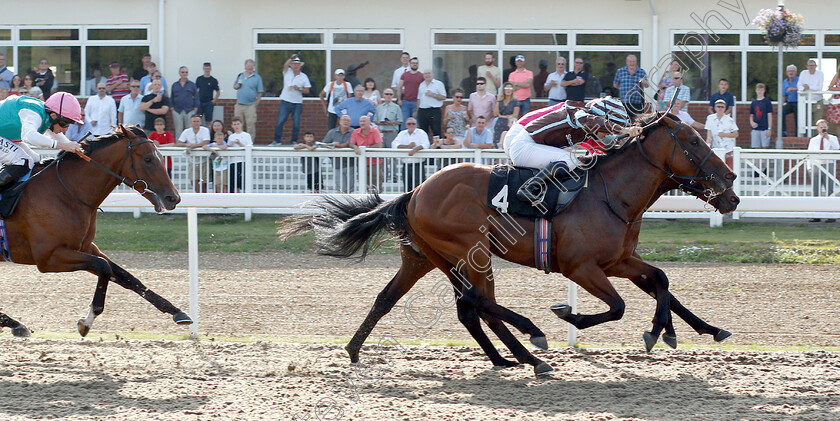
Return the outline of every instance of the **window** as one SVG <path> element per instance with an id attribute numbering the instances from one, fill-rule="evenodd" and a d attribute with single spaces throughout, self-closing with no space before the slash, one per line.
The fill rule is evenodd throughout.
<path id="1" fill-rule="evenodd" d="M 373 78 L 379 91 L 385 87 L 389 87 L 393 71 L 399 64 L 399 58 L 402 51 L 402 31 L 336 31 L 326 30 L 322 31 L 308 30 L 300 32 L 276 32 L 262 30 L 255 32 L 255 57 L 258 71 L 263 79 L 267 97 L 279 96 L 283 87 L 283 65 L 292 54 L 299 54 L 304 63 L 301 70 L 309 77 L 312 87 L 306 97 L 317 97 L 323 88 L 333 80 L 333 71 L 340 68 L 345 70 L 346 80 L 352 84 L 363 82 L 367 78 Z"/>

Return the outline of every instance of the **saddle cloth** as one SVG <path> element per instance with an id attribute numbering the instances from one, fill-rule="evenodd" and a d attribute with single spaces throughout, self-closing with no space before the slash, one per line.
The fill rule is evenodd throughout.
<path id="1" fill-rule="evenodd" d="M 27 174 L 21 177 L 12 185 L 0 193 L 0 218 L 8 218 L 14 211 L 23 191 L 27 181 L 29 180 L 32 174 L 32 169 Z"/>
<path id="2" fill-rule="evenodd" d="M 550 218 L 562 212 L 573 200 L 586 184 L 588 172 L 576 170 L 572 172 L 577 178 L 572 177 L 559 180 L 561 187 L 551 182 L 546 182 L 547 190 L 542 206 L 533 206 L 530 202 L 520 200 L 516 197 L 516 193 L 523 184 L 532 177 L 539 173 L 538 169 L 517 167 L 504 164 L 494 166 L 491 172 L 489 183 L 487 200 L 489 206 L 501 213 L 506 213 L 527 218 Z"/>

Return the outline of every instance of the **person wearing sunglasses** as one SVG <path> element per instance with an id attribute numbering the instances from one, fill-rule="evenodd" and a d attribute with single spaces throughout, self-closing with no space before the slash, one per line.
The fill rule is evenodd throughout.
<path id="1" fill-rule="evenodd" d="M 12 97 L 0 102 L 0 150 L 0 164 L 4 165 L 0 173 L 0 190 L 5 189 L 27 173 L 40 161 L 40 156 L 29 147 L 27 143 L 38 147 L 59 149 L 74 153 L 82 150 L 81 145 L 66 138 L 64 134 L 72 123 L 83 123 L 80 104 L 74 96 L 66 92 L 56 92 L 44 102 L 30 97 Z"/>
<path id="2" fill-rule="evenodd" d="M 683 74 L 680 72 L 672 72 L 672 78 L 673 84 L 666 88 L 664 95 L 665 106 L 666 108 L 670 107 L 670 103 L 673 99 L 675 92 L 677 92 L 677 99 L 681 101 L 688 102 L 691 100 L 690 89 L 688 86 L 684 86 Z"/>

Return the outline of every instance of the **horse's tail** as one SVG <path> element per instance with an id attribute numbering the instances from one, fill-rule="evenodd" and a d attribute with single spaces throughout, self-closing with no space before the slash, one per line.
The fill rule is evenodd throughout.
<path id="1" fill-rule="evenodd" d="M 360 261 L 390 237 L 397 237 L 403 242 L 410 241 L 406 207 L 412 195 L 411 191 L 386 202 L 377 194 L 372 194 L 359 199 L 344 199 L 337 197 L 326 197 L 318 206 L 324 212 L 311 217 L 295 218 L 284 224 L 279 231 L 282 240 L 309 230 L 314 230 L 316 234 L 319 254 L 344 258 L 352 257 L 358 253 Z"/>

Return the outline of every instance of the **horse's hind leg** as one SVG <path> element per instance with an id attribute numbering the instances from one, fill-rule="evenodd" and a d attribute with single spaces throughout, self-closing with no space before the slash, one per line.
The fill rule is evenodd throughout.
<path id="1" fill-rule="evenodd" d="M 605 322 L 622 319 L 625 308 L 625 303 L 614 288 L 605 274 L 599 267 L 592 265 L 582 265 L 574 272 L 568 275 L 570 279 L 591 294 L 605 302 L 609 307 L 608 311 L 592 315 L 572 314 L 571 307 L 565 304 L 552 306 L 551 310 L 559 317 L 579 329 L 585 329 Z"/>
<path id="2" fill-rule="evenodd" d="M 421 278 L 435 267 L 429 260 L 406 245 L 401 245 L 401 252 L 402 263 L 398 272 L 378 296 L 372 308 L 350 341 L 345 347 L 353 363 L 357 363 L 359 359 L 359 352 L 364 342 L 380 319 L 391 311 L 393 307 L 415 284 Z"/>
<path id="3" fill-rule="evenodd" d="M 0 313 L 0 328 L 5 327 L 9 327 L 14 337 L 29 337 L 31 333 L 27 327 L 3 313 Z"/>

